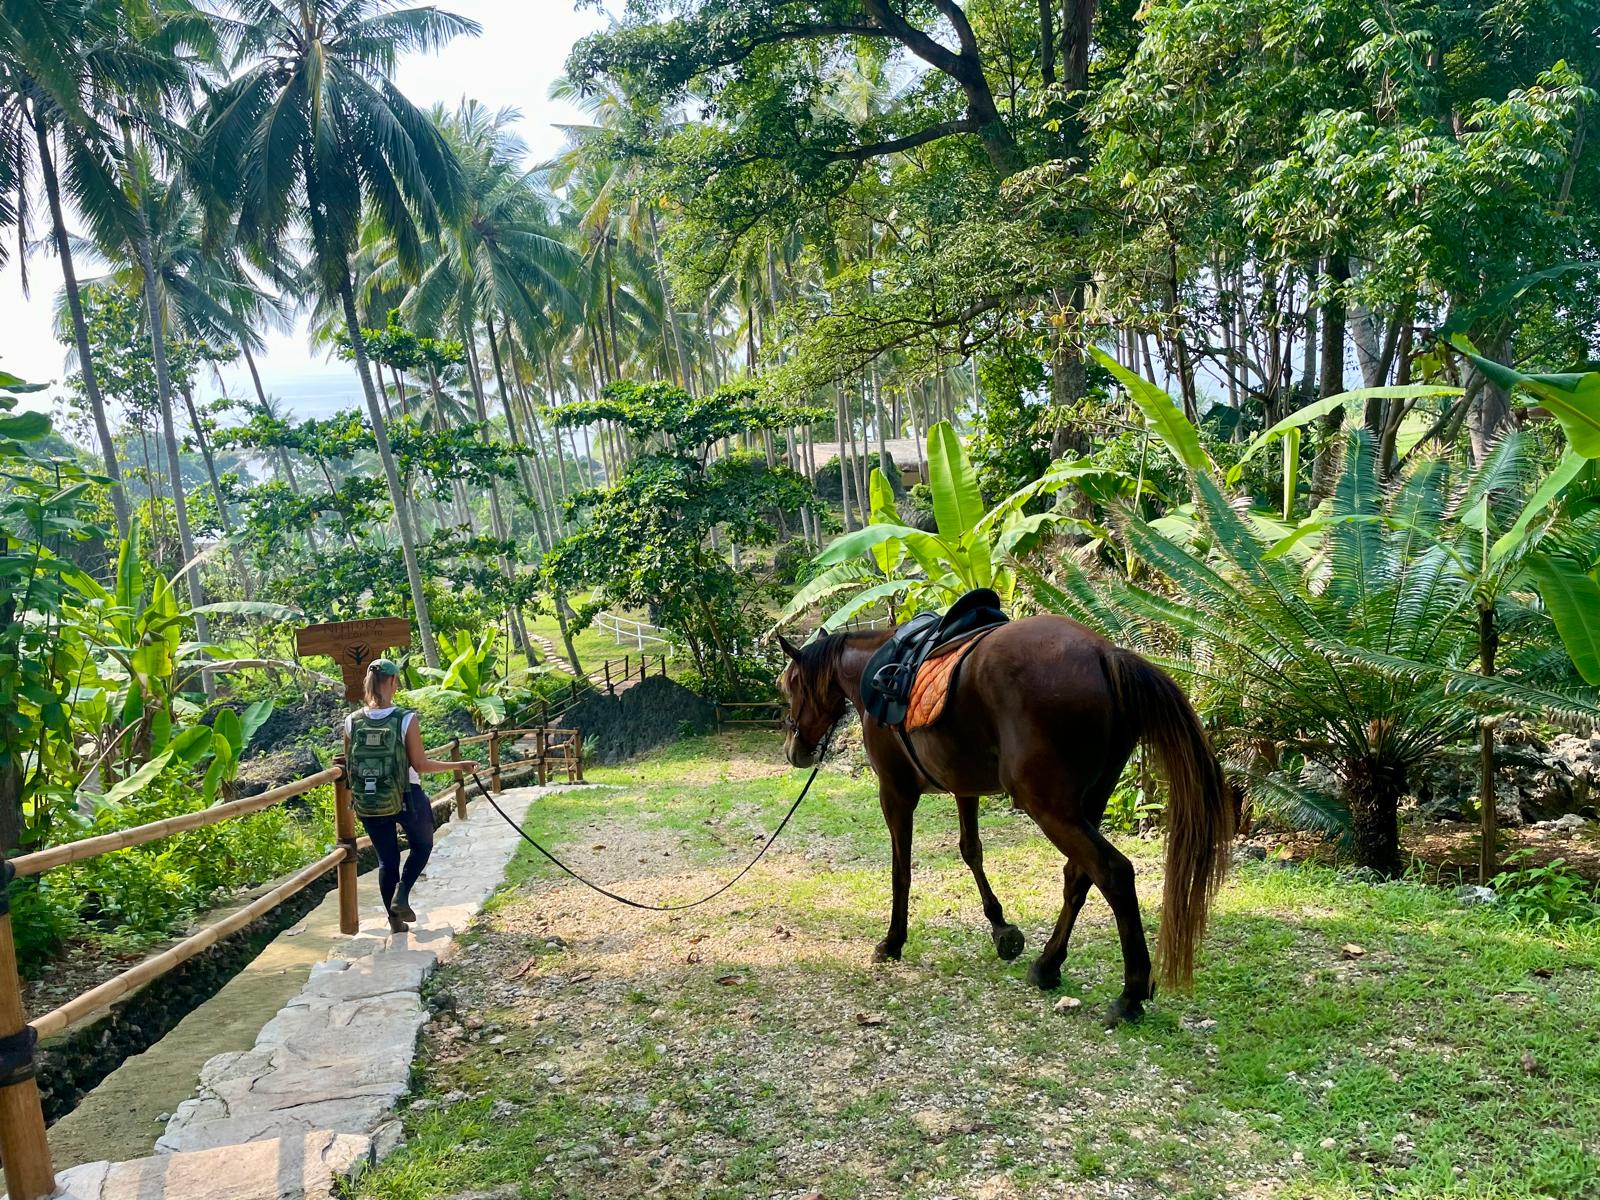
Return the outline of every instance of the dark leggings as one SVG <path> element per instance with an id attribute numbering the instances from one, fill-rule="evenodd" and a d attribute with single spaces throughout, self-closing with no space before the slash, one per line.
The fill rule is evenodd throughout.
<path id="1" fill-rule="evenodd" d="M 410 784 L 401 813 L 386 817 L 360 818 L 379 858 L 378 880 L 380 892 L 386 912 L 392 907 L 397 884 L 402 885 L 407 894 L 426 866 L 434 844 L 434 827 L 432 809 L 420 784 Z M 410 849 L 401 868 L 398 833 L 403 830 Z"/>

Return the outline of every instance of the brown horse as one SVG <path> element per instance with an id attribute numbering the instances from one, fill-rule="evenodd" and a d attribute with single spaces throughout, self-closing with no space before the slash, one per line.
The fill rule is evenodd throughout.
<path id="1" fill-rule="evenodd" d="M 784 752 L 793 766 L 811 766 L 826 733 L 852 704 L 861 717 L 866 752 L 879 780 L 880 801 L 892 845 L 892 914 L 873 960 L 899 959 L 906 939 L 913 813 L 923 793 L 949 791 L 957 798 L 961 855 L 972 871 L 999 957 L 1012 960 L 1023 951 L 1024 937 L 1005 917 L 984 873 L 977 823 L 977 798 L 984 794 L 1006 793 L 1065 855 L 1063 907 L 1053 933 L 1029 971 L 1029 980 L 1044 989 L 1057 988 L 1069 938 L 1090 884 L 1098 887 L 1115 913 L 1125 968 L 1124 988 L 1109 1010 L 1109 1023 L 1138 1017 L 1154 991 L 1131 862 L 1099 832 L 1105 808 L 1133 748 L 1141 741 L 1154 751 L 1169 785 L 1165 887 L 1159 946 L 1163 983 L 1187 985 L 1214 891 L 1225 873 L 1236 816 L 1226 782 L 1192 708 L 1174 680 L 1149 662 L 1063 617 L 1041 616 L 1011 622 L 984 637 L 963 663 L 944 713 L 935 725 L 910 734 L 916 758 L 908 755 L 897 732 L 863 711 L 862 676 L 867 661 L 888 636 L 886 632 L 833 634 L 799 648 L 779 638 L 791 661 L 779 684 L 789 704 Z"/>

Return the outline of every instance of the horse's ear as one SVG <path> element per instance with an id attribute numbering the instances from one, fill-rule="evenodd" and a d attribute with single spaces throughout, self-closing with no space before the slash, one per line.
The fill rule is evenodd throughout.
<path id="1" fill-rule="evenodd" d="M 783 635 L 780 632 L 777 636 L 778 643 L 787 656 L 792 660 L 799 660 L 801 651 L 795 646 Z"/>

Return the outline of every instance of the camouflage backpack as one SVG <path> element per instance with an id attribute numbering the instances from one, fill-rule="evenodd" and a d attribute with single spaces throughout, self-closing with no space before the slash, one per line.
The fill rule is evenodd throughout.
<path id="1" fill-rule="evenodd" d="M 402 733 L 408 710 L 395 708 L 384 717 L 375 718 L 362 711 L 352 716 L 349 758 L 349 775 L 354 811 L 360 817 L 386 817 L 401 813 L 409 780 L 409 760 Z"/>

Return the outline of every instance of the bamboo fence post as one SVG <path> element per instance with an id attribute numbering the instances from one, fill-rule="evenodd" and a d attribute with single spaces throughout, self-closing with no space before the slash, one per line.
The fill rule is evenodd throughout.
<path id="1" fill-rule="evenodd" d="M 340 929 L 342 934 L 353 935 L 359 932 L 359 912 L 357 886 L 357 874 L 356 823 L 346 769 L 347 763 L 344 755 L 336 755 L 334 761 L 340 772 L 334 784 L 336 835 L 338 843 L 344 850 L 345 858 L 337 866 L 337 877 Z"/>
<path id="2" fill-rule="evenodd" d="M 502 792 L 499 744 L 499 738 L 495 735 L 491 735 L 488 742 L 491 792 L 497 795 Z"/>
<path id="3" fill-rule="evenodd" d="M 0 862 L 0 1158 L 4 1165 L 4 1178 L 10 1200 L 41 1200 L 57 1191 L 35 1072 L 35 1033 L 28 1025 L 22 1001 L 9 908 L 8 889 L 14 870 L 9 862 Z"/>
<path id="4" fill-rule="evenodd" d="M 467 818 L 466 801 L 466 795 L 464 785 L 464 772 L 457 770 L 453 772 L 454 786 L 454 800 L 457 817 L 463 820 Z M 460 756 L 460 737 L 452 739 L 449 745 L 452 760 L 458 760 Z"/>

